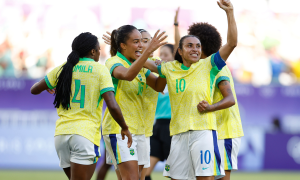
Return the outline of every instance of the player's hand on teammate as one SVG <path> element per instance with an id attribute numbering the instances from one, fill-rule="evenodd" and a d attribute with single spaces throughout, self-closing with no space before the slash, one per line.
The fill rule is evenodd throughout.
<path id="1" fill-rule="evenodd" d="M 132 144 L 132 136 L 129 130 L 128 131 L 128 127 L 127 129 L 122 129 L 121 132 L 122 140 L 126 139 L 125 138 L 126 135 L 128 139 L 127 145 L 129 149 L 130 148 Z"/>
<path id="2" fill-rule="evenodd" d="M 107 31 L 105 32 L 109 35 L 103 34 L 102 38 L 107 45 L 111 45 L 111 33 Z"/>
<path id="3" fill-rule="evenodd" d="M 160 60 L 155 60 L 155 64 L 158 66 L 161 65 L 162 61 Z"/>
<path id="4" fill-rule="evenodd" d="M 51 94 L 54 94 L 55 92 L 55 88 L 53 89 L 47 89 L 46 91 Z"/>
<path id="5" fill-rule="evenodd" d="M 168 43 L 167 42 L 163 42 L 167 37 L 169 35 L 164 35 L 165 33 L 165 31 L 161 32 L 163 33 L 158 33 L 161 31 L 159 29 L 155 34 L 146 50 L 144 50 L 151 54 L 153 52 L 159 48 L 159 47 L 164 45 Z"/>
<path id="6" fill-rule="evenodd" d="M 231 0 L 221 0 L 217 1 L 217 2 L 220 8 L 226 11 L 231 10 L 233 10 L 233 6 L 231 2 L 229 1 Z"/>
<path id="7" fill-rule="evenodd" d="M 204 100 L 203 100 L 200 102 L 199 103 L 197 106 L 198 111 L 201 113 L 208 112 L 211 108 L 208 102 Z"/>

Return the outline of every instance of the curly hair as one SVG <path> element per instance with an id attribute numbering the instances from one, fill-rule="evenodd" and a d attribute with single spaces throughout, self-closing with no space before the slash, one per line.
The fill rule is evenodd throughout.
<path id="1" fill-rule="evenodd" d="M 197 36 L 200 40 L 202 47 L 202 52 L 207 56 L 209 56 L 213 54 L 214 53 L 218 52 L 222 45 L 222 39 L 220 34 L 216 28 L 210 24 L 202 22 L 198 23 L 193 23 L 188 29 L 188 34 Z"/>

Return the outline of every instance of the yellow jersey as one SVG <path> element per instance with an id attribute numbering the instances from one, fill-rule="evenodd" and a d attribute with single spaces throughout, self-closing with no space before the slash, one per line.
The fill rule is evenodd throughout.
<path id="1" fill-rule="evenodd" d="M 157 107 L 158 95 L 159 93 L 151 88 L 150 86 L 146 85 L 146 88 L 144 92 L 144 97 L 143 99 L 144 103 L 143 103 L 145 122 L 145 136 L 148 137 L 152 136 L 153 132 L 153 125 L 155 117 L 156 107 Z M 156 57 L 152 57 L 147 59 L 150 60 L 154 61 L 156 60 L 160 60 L 160 58 Z M 158 76 L 158 74 L 154 73 L 152 73 L 156 76 Z"/>
<path id="2" fill-rule="evenodd" d="M 146 79 L 149 75 L 150 71 L 144 68 L 142 68 L 138 75 L 131 81 L 121 80 L 115 78 L 112 75 L 114 69 L 119 66 L 122 66 L 126 68 L 130 68 L 131 62 L 124 57 L 121 53 L 117 52 L 117 55 L 108 59 L 105 64 L 109 71 L 112 77 L 115 90 L 115 96 L 116 100 L 120 107 L 124 118 L 127 125 L 129 129 L 132 134 L 145 134 L 144 112 L 143 109 L 143 96 L 144 92 L 143 92 L 146 88 Z M 103 121 L 102 127 L 102 131 L 103 135 L 116 134 L 120 134 L 121 128 L 114 120 L 107 108 L 106 108 Z"/>
<path id="3" fill-rule="evenodd" d="M 57 110 L 59 118 L 56 122 L 55 136 L 59 135 L 68 134 L 75 134 L 80 135 L 86 138 L 98 146 L 100 145 L 101 134 L 100 133 L 100 128 L 102 115 L 102 111 L 103 101 L 102 94 L 109 91 L 114 91 L 112 80 L 108 70 L 105 66 L 100 64 L 89 58 L 80 58 L 80 61 L 74 66 L 72 74 L 71 94 L 70 101 L 70 109 L 66 110 L 60 106 Z M 61 67 L 65 64 L 57 67 L 50 72 L 45 76 L 45 80 L 47 84 L 47 86 L 51 89 L 55 88 L 57 83 L 57 79 L 61 71 Z"/>
<path id="4" fill-rule="evenodd" d="M 235 99 L 236 104 L 233 106 L 229 108 L 217 111 L 215 111 L 216 118 L 217 124 L 218 139 L 222 139 L 235 138 L 244 136 L 238 105 L 237 99 L 235 91 L 233 79 L 230 71 L 228 67 L 227 66 L 222 69 L 222 70 L 217 76 L 215 86 L 216 84 L 216 86 L 213 97 L 213 103 L 216 103 L 223 99 L 223 97 L 218 87 L 218 85 L 222 80 L 226 80 L 230 82 L 231 89 Z"/>
<path id="5" fill-rule="evenodd" d="M 171 108 L 171 113 L 170 132 L 171 136 L 191 130 L 217 130 L 216 119 L 214 113 L 210 112 L 206 113 L 198 113 L 197 106 L 200 101 L 205 100 L 210 104 L 212 104 L 212 99 L 214 88 L 215 77 L 226 64 L 220 56 L 219 52 L 218 52 L 205 59 L 202 59 L 188 67 L 185 66 L 181 63 L 175 60 L 175 61 L 164 63 L 164 62 L 158 67 L 158 71 L 161 77 L 166 77 L 169 93 Z"/>

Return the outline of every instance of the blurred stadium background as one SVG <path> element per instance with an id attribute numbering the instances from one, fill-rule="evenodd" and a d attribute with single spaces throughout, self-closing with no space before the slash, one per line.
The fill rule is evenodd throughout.
<path id="1" fill-rule="evenodd" d="M 32 96 L 29 90 L 33 83 L 40 79 L 53 68 L 65 61 L 67 56 L 71 51 L 71 42 L 79 33 L 88 31 L 98 36 L 101 46 L 101 64 L 109 57 L 109 47 L 105 45 L 101 38 L 104 31 L 110 31 L 124 24 L 132 24 L 139 28 L 147 29 L 152 34 L 158 29 L 166 30 L 169 36 L 168 42 L 174 43 L 174 29 L 173 24 L 176 7 L 180 6 L 179 19 L 180 34 L 185 36 L 187 27 L 194 22 L 208 22 L 217 27 L 226 43 L 227 23 L 225 14 L 217 5 L 216 0 L 187 0 L 183 1 L 175 0 L 163 1 L 159 0 L 143 1 L 132 0 L 122 1 L 104 1 L 88 0 L 82 1 L 60 0 L 0 0 L 0 180 L 15 179 L 67 179 L 58 166 L 58 160 L 54 147 L 53 136 L 57 115 L 52 103 L 54 97 L 44 92 L 39 96 Z M 235 79 L 236 89 L 245 134 L 239 154 L 239 167 L 240 171 L 232 175 L 232 180 L 239 179 L 300 179 L 300 53 L 299 49 L 300 35 L 300 22 L 299 1 L 291 0 L 231 0 L 234 4 L 239 36 L 239 42 L 238 46 L 227 62 Z M 153 179 L 164 179 L 161 174 L 163 163 L 159 163 Z M 117 179 L 112 171 L 107 179 Z"/>

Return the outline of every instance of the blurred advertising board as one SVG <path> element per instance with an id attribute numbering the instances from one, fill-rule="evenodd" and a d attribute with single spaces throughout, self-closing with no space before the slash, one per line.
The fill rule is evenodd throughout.
<path id="1" fill-rule="evenodd" d="M 245 137 L 242 138 L 242 143 L 239 156 L 239 170 L 251 170 L 255 171 L 265 169 L 300 169 L 300 104 L 300 86 L 282 87 L 284 86 L 274 87 L 270 86 L 257 88 L 246 85 L 236 85 L 236 91 L 245 133 Z M 30 94 L 30 87 L 38 80 L 12 79 L 0 79 L 0 168 L 14 169 L 12 168 L 25 169 L 59 169 L 59 164 L 57 155 L 54 146 L 54 137 L 55 123 L 58 117 L 55 109 L 53 105 L 54 96 L 44 92 L 37 96 Z M 270 134 L 270 128 L 272 125 L 272 120 L 275 116 L 280 118 L 282 126 L 281 132 Z M 101 148 L 103 154 L 103 146 Z M 100 161 L 104 160 L 101 157 Z"/>

